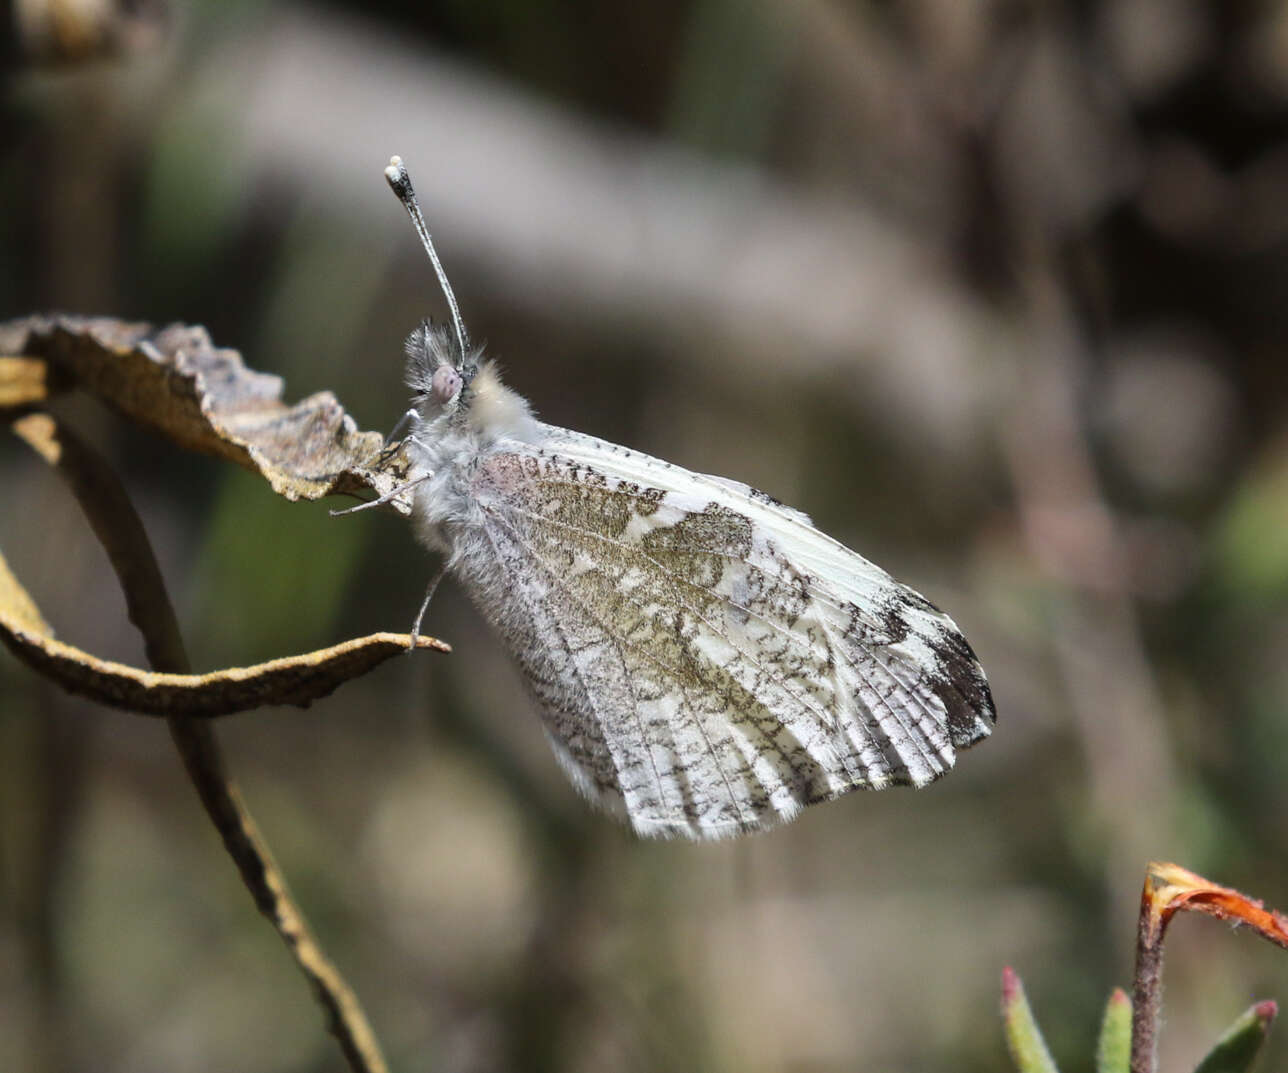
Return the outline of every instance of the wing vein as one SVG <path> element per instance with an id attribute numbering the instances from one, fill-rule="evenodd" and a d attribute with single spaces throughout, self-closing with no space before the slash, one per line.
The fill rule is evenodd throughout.
<path id="1" fill-rule="evenodd" d="M 853 664 L 856 674 L 862 677 L 876 701 L 888 714 L 906 746 L 927 771 L 941 774 L 944 758 L 919 728 L 915 731 L 903 709 L 895 706 L 863 672 L 857 662 Z M 783 691 L 816 716 L 824 727 L 839 736 L 843 733 L 840 721 L 832 718 L 813 700 L 793 687 L 794 679 L 780 675 L 740 644 L 736 636 L 721 629 L 687 602 L 683 605 L 715 635 L 726 641 L 745 659 L 777 684 Z M 562 530 L 616 547 L 641 558 L 670 580 L 696 591 L 713 592 L 666 567 L 636 545 L 517 506 L 507 500 L 505 510 L 525 517 L 540 525 Z M 873 721 L 859 724 L 876 742 L 883 741 L 892 748 L 914 783 L 918 782 L 899 743 L 893 740 L 878 713 L 869 709 Z M 877 654 L 882 645 L 865 646 L 876 666 L 925 712 L 936 715 L 919 695 L 896 676 Z M 791 640 L 800 641 L 798 636 L 766 616 L 723 594 L 713 593 L 725 603 L 760 621 L 770 629 Z M 862 782 L 862 772 L 854 771 L 854 760 L 849 749 L 843 747 L 836 752 L 851 779 Z M 834 626 L 825 620 L 819 620 L 831 651 L 844 650 L 836 644 Z M 746 560 L 729 553 L 704 548 L 703 550 L 747 566 Z M 861 710 L 867 706 L 858 695 L 853 697 L 856 708 Z M 496 508 L 485 508 L 496 514 Z"/>
<path id="2" fill-rule="evenodd" d="M 550 616 L 550 621 L 561 637 L 565 650 L 569 655 L 569 662 L 578 680 L 592 714 L 602 729 L 606 724 L 598 709 L 593 689 L 588 685 L 585 674 L 572 653 L 572 646 L 563 626 L 555 616 Z M 623 768 L 616 753 L 608 742 L 608 736 L 604 734 L 604 742 L 610 759 L 617 774 L 617 783 L 620 787 Z M 515 586 L 524 602 L 528 604 L 530 616 L 535 624 L 539 620 L 522 586 Z M 493 534 L 484 527 L 485 533 L 499 562 L 504 560 Z M 662 796 L 661 776 L 654 763 L 652 765 L 659 798 Z M 640 730 L 641 740 L 644 740 L 642 724 Z"/>
<path id="3" fill-rule="evenodd" d="M 506 503 L 506 510 L 528 517 L 541 524 L 565 529 L 578 535 L 610 544 L 641 558 L 670 580 L 701 592 L 713 592 L 674 572 L 635 545 L 527 510 Z M 708 620 L 692 605 L 685 603 L 685 607 L 717 636 L 727 641 L 744 657 L 785 689 L 793 679 L 779 675 L 737 644 L 731 635 Z M 758 620 L 787 639 L 800 642 L 804 639 L 766 616 L 723 594 L 713 593 L 724 603 Z M 834 731 L 840 729 L 824 709 L 808 697 L 787 691 L 804 707 L 813 711 L 825 728 Z M 832 630 L 828 623 L 822 622 L 822 627 L 828 635 L 829 648 L 834 650 Z M 745 560 L 726 554 L 727 559 L 745 564 Z"/>
<path id="4" fill-rule="evenodd" d="M 853 559 L 859 560 L 871 570 L 876 570 L 892 588 L 905 588 L 902 584 L 842 545 L 837 542 L 836 549 Z M 544 474 L 538 478 L 530 478 L 534 485 L 550 484 L 568 486 L 582 491 L 586 486 L 574 480 Z M 852 601 L 843 604 L 827 593 L 811 591 L 811 597 L 839 612 L 847 611 Z M 703 549 L 708 553 L 736 562 L 745 561 L 736 555 L 717 548 Z M 803 550 L 803 554 L 817 562 L 822 561 L 817 556 Z M 812 528 L 807 531 L 821 537 L 825 535 Z M 781 578 L 781 573 L 773 572 L 773 576 Z"/>
<path id="5" fill-rule="evenodd" d="M 657 658 L 641 645 L 622 637 L 620 640 L 642 655 L 644 659 L 670 675 L 684 693 L 686 706 L 693 716 L 693 720 L 701 735 L 707 752 L 715 766 L 725 787 L 730 801 L 738 812 L 740 824 L 749 826 L 742 804 L 734 790 L 730 778 L 712 741 L 701 716 L 701 709 L 692 703 L 678 668 L 672 668 Z M 497 511 L 484 507 L 484 511 L 491 514 L 510 529 L 514 537 L 545 570 L 551 581 L 580 606 L 583 612 L 599 626 L 625 664 L 625 657 L 618 639 L 599 616 L 590 609 L 584 600 L 580 600 L 550 564 L 524 539 L 517 526 L 500 519 Z M 664 786 L 642 720 L 635 692 L 631 685 L 632 711 L 640 737 L 642 747 L 648 755 L 656 783 L 658 800 L 665 803 Z M 682 801 L 680 811 L 688 817 L 693 813 Z M 578 674 L 585 688 L 585 680 L 578 666 Z M 644 817 L 657 822 L 660 817 Z"/>

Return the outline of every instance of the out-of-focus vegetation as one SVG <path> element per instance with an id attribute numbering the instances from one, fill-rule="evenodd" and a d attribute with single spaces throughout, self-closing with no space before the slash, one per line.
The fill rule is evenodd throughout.
<path id="1" fill-rule="evenodd" d="M 1159 1041 L 1163 1026 L 1163 975 L 1165 939 L 1172 919 L 1183 911 L 1202 913 L 1239 925 L 1282 948 L 1288 950 L 1288 917 L 1233 889 L 1224 887 L 1171 862 L 1151 862 L 1145 873 L 1136 941 L 1131 997 L 1121 988 L 1113 988 L 1104 1013 L 1095 1050 L 1095 1073 L 1157 1073 Z M 1258 1061 L 1279 1008 L 1274 999 L 1254 1003 L 1217 1038 L 1194 1068 L 1194 1073 L 1247 1073 Z M 1007 1045 L 1018 1073 L 1057 1073 L 1057 1068 L 1031 1010 L 1018 974 L 1008 966 L 1002 970 L 1002 1019 Z"/>
<path id="2" fill-rule="evenodd" d="M 1256 1066 L 1272 1023 L 1277 1015 L 1277 1004 L 1269 1000 L 1254 1005 L 1238 1017 L 1221 1036 L 1194 1069 L 1194 1073 L 1246 1073 Z M 1002 1011 L 1008 1045 L 1017 1073 L 1058 1073 L 1030 1007 L 1019 978 L 1009 968 L 1004 970 Z M 1121 989 L 1114 989 L 1106 1006 L 1095 1051 L 1095 1073 L 1129 1073 L 1132 1011 L 1131 1001 Z"/>
<path id="3" fill-rule="evenodd" d="M 390 427 L 402 410 L 400 338 L 441 302 L 410 228 L 379 173 L 392 152 L 407 158 L 468 322 L 544 417 L 766 488 L 949 609 L 989 669 L 1001 717 L 996 734 L 930 790 L 850 796 L 767 836 L 712 846 L 642 843 L 585 808 L 557 771 L 515 674 L 457 591 L 445 584 L 426 623 L 456 654 L 401 660 L 306 711 L 259 712 L 219 724 L 233 767 L 312 923 L 358 989 L 397 1070 L 996 1070 L 1006 1062 L 993 1010 L 999 966 L 1022 964 L 1060 1068 L 1077 1068 L 1100 1017 L 1105 981 L 1128 979 L 1137 882 L 1146 860 L 1169 857 L 1282 905 L 1288 901 L 1288 378 L 1288 6 L 1278 2 L 734 2 L 273 5 L 175 4 L 164 37 L 83 65 L 6 55 L 0 151 L 0 319 L 46 309 L 201 323 L 299 396 L 330 387 L 365 427 Z M 338 1061 L 309 996 L 238 883 L 157 725 L 56 694 L 6 655 L 0 661 L 0 1069 L 335 1070 Z M 432 565 L 397 517 L 328 518 L 324 505 L 283 503 L 253 476 L 168 449 L 87 402 L 69 399 L 60 414 L 114 459 L 155 541 L 198 670 L 256 661 L 411 622 Z M 102 656 L 140 663 L 108 565 L 64 489 L 14 440 L 0 452 L 0 547 L 62 637 Z M 1283 956 L 1196 925 L 1170 941 L 1163 1068 L 1193 1068 L 1237 1008 L 1286 993 Z M 1265 1068 L 1283 1064 L 1287 1044 L 1271 1035 Z"/>

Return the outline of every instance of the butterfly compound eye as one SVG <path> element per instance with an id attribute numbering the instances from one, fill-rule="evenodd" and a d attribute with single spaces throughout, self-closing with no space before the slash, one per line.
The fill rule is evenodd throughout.
<path id="1" fill-rule="evenodd" d="M 448 365 L 442 365 L 434 371 L 431 380 L 431 394 L 439 404 L 445 404 L 455 397 L 462 387 L 462 377 L 456 369 Z"/>

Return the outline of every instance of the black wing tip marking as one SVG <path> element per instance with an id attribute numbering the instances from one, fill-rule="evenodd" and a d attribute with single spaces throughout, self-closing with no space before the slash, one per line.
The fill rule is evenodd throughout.
<path id="1" fill-rule="evenodd" d="M 996 723 L 996 711 L 990 687 L 981 666 L 968 643 L 959 632 L 945 638 L 946 644 L 940 651 L 943 672 L 936 684 L 936 691 L 945 704 L 950 737 L 955 748 L 967 748 L 988 736 Z"/>
<path id="2" fill-rule="evenodd" d="M 901 612 L 906 608 L 933 616 L 941 625 L 933 638 L 925 638 L 932 644 L 938 663 L 929 677 L 936 694 L 944 704 L 950 738 L 955 749 L 967 748 L 989 736 L 996 723 L 996 711 L 990 687 L 981 664 L 970 644 L 951 618 L 925 597 L 905 586 L 899 594 L 899 601 L 885 614 L 885 625 L 896 642 L 903 639 L 913 629 Z"/>
<path id="3" fill-rule="evenodd" d="M 934 646 L 939 665 L 933 678 L 935 690 L 945 706 L 950 737 L 955 749 L 967 748 L 990 735 L 996 723 L 996 711 L 990 687 L 981 663 L 964 635 L 951 619 L 923 597 L 918 596 L 919 601 L 943 619 L 944 627 Z"/>

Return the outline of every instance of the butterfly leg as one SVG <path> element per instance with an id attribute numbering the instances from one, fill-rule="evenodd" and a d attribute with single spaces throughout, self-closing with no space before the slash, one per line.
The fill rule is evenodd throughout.
<path id="1" fill-rule="evenodd" d="M 415 648 L 423 620 L 435 591 L 446 572 L 446 562 L 434 574 L 428 584 L 424 598 L 411 631 L 411 649 Z"/>
<path id="2" fill-rule="evenodd" d="M 385 439 L 385 444 L 377 460 L 377 468 L 395 453 L 401 442 L 400 435 L 408 426 L 417 420 L 419 414 L 415 407 L 411 407 L 401 416 Z"/>
<path id="3" fill-rule="evenodd" d="M 330 516 L 341 516 L 388 503 L 406 491 L 415 487 L 434 475 L 430 472 L 396 487 L 384 495 L 374 500 L 363 502 L 353 507 L 340 510 L 329 510 Z"/>

